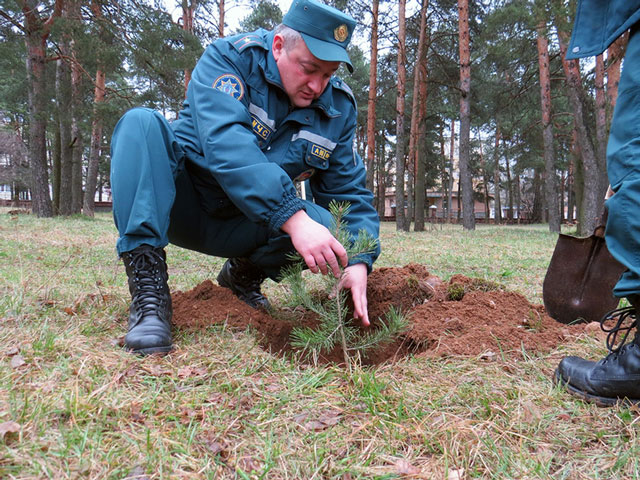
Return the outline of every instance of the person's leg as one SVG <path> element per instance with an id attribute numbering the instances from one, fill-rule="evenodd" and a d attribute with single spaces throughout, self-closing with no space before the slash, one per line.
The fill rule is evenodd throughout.
<path id="1" fill-rule="evenodd" d="M 610 332 L 607 345 L 611 353 L 599 362 L 593 362 L 577 357 L 567 357 L 561 361 L 555 373 L 555 378 L 558 383 L 565 385 L 571 394 L 602 405 L 612 405 L 622 401 L 640 403 L 640 336 L 637 331 L 636 319 L 640 305 L 640 78 L 640 36 L 637 26 L 632 31 L 627 49 L 607 150 L 607 165 L 610 184 L 615 194 L 607 200 L 608 218 L 605 235 L 607 246 L 613 256 L 627 268 L 614 288 L 614 295 L 621 298 L 627 298 L 631 306 L 608 313 L 601 322 L 603 330 Z M 635 339 L 624 346 L 626 335 L 635 330 Z M 622 342 L 615 346 L 615 339 L 619 331 L 625 332 Z M 612 328 L 607 323 L 616 323 Z"/>
<path id="2" fill-rule="evenodd" d="M 112 140 L 111 182 L 114 220 L 119 233 L 116 249 L 124 261 L 131 298 L 128 333 L 125 337 L 125 347 L 139 354 L 166 353 L 172 349 L 171 330 L 172 311 L 164 246 L 168 243 L 167 234 L 169 217 L 175 194 L 174 178 L 182 163 L 182 149 L 178 144 L 168 123 L 161 115 L 148 109 L 137 108 L 126 113 L 117 124 Z"/>
<path id="3" fill-rule="evenodd" d="M 238 214 L 228 217 L 202 215 L 198 209 L 188 207 L 197 200 L 197 193 L 190 182 L 188 174 L 182 173 L 176 181 L 178 189 L 169 229 L 169 239 L 173 244 L 211 255 L 228 258 L 217 278 L 220 285 L 230 289 L 241 299 L 254 308 L 269 308 L 268 299 L 261 293 L 260 285 L 268 277 L 276 281 L 280 279 L 281 269 L 290 263 L 288 256 L 294 249 L 289 236 L 283 232 L 274 234 L 265 226 L 254 223 L 242 214 Z M 305 202 L 306 213 L 316 221 L 330 228 L 333 220 L 327 210 L 310 202 Z"/>

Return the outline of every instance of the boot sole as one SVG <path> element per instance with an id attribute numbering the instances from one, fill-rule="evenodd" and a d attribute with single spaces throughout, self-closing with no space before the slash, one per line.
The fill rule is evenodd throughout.
<path id="1" fill-rule="evenodd" d="M 127 348 L 132 353 L 140 355 L 164 354 L 167 354 L 173 350 L 173 345 L 168 346 L 155 347 L 135 349 Z"/>
<path id="2" fill-rule="evenodd" d="M 579 390 L 566 381 L 560 374 L 558 369 L 555 369 L 553 380 L 555 384 L 564 387 L 572 395 L 600 407 L 610 407 L 618 405 L 625 406 L 630 406 L 640 404 L 640 399 L 618 398 L 603 397 L 595 395 Z"/>

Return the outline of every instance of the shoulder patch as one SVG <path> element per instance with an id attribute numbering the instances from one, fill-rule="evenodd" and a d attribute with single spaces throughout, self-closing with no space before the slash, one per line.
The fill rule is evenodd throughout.
<path id="1" fill-rule="evenodd" d="M 242 99 L 244 95 L 244 87 L 242 82 L 237 76 L 233 74 L 228 73 L 219 76 L 213 83 L 212 86 L 213 88 L 229 95 L 238 100 Z"/>
<path id="2" fill-rule="evenodd" d="M 233 47 L 240 52 L 241 52 L 250 47 L 261 47 L 266 49 L 267 46 L 262 36 L 255 33 L 248 33 L 250 34 L 240 35 L 232 41 Z"/>

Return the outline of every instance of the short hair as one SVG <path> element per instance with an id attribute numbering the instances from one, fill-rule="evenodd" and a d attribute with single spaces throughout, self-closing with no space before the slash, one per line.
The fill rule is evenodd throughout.
<path id="1" fill-rule="evenodd" d="M 302 38 L 301 33 L 283 24 L 279 24 L 274 31 L 275 34 L 279 34 L 283 37 L 284 43 L 284 49 L 288 52 L 295 47 Z"/>

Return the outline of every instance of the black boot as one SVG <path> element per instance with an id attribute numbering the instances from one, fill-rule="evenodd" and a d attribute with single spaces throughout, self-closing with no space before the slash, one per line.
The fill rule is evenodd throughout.
<path id="1" fill-rule="evenodd" d="M 133 352 L 141 354 L 166 353 L 172 350 L 171 327 L 172 307 L 170 294 L 167 282 L 168 278 L 166 256 L 163 249 L 144 244 L 122 255 L 128 278 L 129 289 L 132 297 L 130 308 L 128 333 L 125 338 L 125 347 Z"/>
<path id="2" fill-rule="evenodd" d="M 220 286 L 230 289 L 238 298 L 246 303 L 253 308 L 269 310 L 270 306 L 268 299 L 261 292 L 260 287 L 266 276 L 262 270 L 245 258 L 231 258 L 226 261 L 217 277 L 217 280 Z"/>
<path id="3" fill-rule="evenodd" d="M 564 358 L 560 363 L 554 374 L 554 379 L 557 383 L 566 387 L 570 393 L 587 401 L 593 402 L 600 406 L 612 406 L 618 403 L 636 404 L 640 402 L 640 333 L 636 332 L 634 341 L 624 344 L 631 330 L 637 327 L 637 308 L 640 304 L 640 296 L 635 295 L 628 298 L 632 306 L 609 312 L 601 321 L 601 327 L 603 331 L 608 332 L 607 347 L 610 352 L 605 358 L 597 362 L 589 361 L 575 356 Z M 620 331 L 624 331 L 624 337 L 616 346 L 616 337 Z M 613 320 L 617 323 L 611 328 L 605 327 L 605 323 Z"/>

